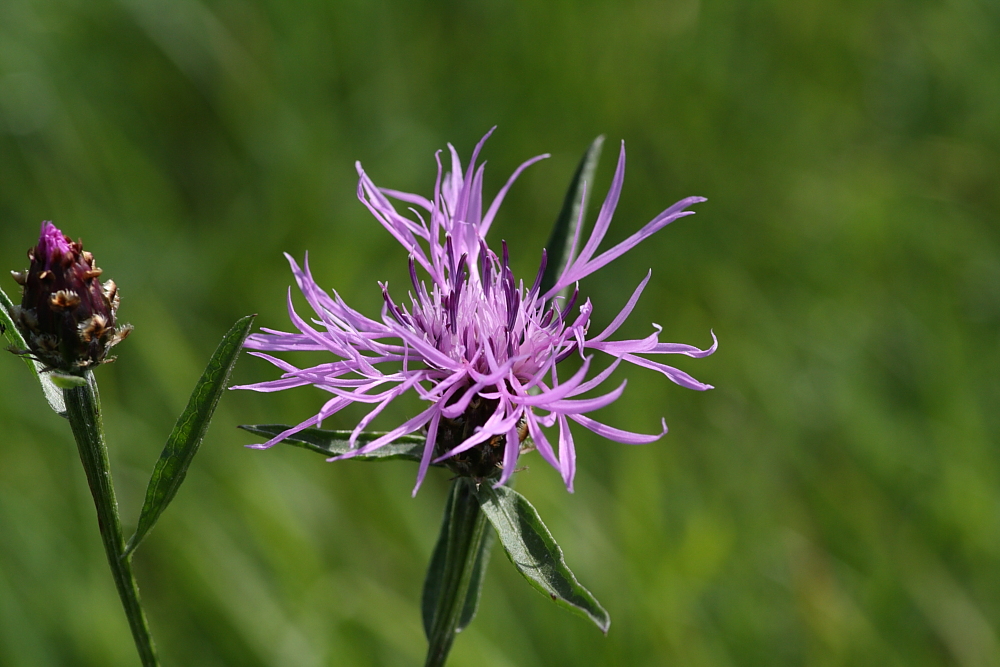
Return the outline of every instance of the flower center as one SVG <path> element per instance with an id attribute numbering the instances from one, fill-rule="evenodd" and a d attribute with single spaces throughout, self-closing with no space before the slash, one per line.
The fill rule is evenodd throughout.
<path id="1" fill-rule="evenodd" d="M 501 472 L 507 439 L 506 434 L 497 434 L 483 442 L 453 456 L 445 461 L 445 465 L 457 475 L 481 479 L 497 475 Z M 463 415 L 454 419 L 442 418 L 439 426 L 435 447 L 435 455 L 439 456 L 460 444 L 475 433 L 495 412 L 499 404 L 498 400 L 476 396 L 470 402 L 468 407 Z M 523 443 L 527 435 L 526 425 L 518 424 L 519 442 Z"/>

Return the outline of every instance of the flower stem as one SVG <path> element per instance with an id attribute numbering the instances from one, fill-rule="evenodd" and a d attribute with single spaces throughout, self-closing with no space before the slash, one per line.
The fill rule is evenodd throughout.
<path id="1" fill-rule="evenodd" d="M 487 518 L 480 508 L 475 491 L 475 482 L 468 477 L 459 477 L 453 483 L 451 491 L 450 538 L 448 542 L 440 594 L 429 636 L 429 644 L 425 667 L 440 667 L 444 665 L 457 632 L 468 594 L 481 544 L 487 529 Z"/>
<path id="2" fill-rule="evenodd" d="M 125 545 L 109 464 L 107 449 L 105 443 L 97 384 L 90 371 L 85 371 L 86 385 L 63 390 L 67 413 L 95 504 L 102 541 L 121 601 L 125 611 L 143 667 L 159 667 L 154 643 L 140 602 L 138 587 L 132 572 L 130 559 L 122 557 Z"/>

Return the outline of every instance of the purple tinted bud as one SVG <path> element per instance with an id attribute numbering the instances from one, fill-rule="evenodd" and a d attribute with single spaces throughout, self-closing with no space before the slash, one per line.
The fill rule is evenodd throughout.
<path id="1" fill-rule="evenodd" d="M 106 358 L 108 350 L 127 336 L 132 326 L 116 324 L 115 316 L 119 302 L 117 286 L 111 279 L 102 284 L 99 279 L 102 270 L 95 265 L 93 255 L 83 249 L 81 242 L 73 242 L 50 222 L 43 222 L 37 246 L 28 251 L 30 266 L 26 272 L 11 272 L 14 278 L 22 287 L 22 303 L 12 314 L 30 348 L 26 352 L 50 368 L 65 371 L 80 371 L 111 360 Z"/>

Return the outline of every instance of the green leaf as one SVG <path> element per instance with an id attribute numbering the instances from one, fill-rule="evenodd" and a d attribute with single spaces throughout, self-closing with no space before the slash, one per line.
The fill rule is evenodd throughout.
<path id="1" fill-rule="evenodd" d="M 351 450 L 349 439 L 352 431 L 342 430 L 328 430 L 308 428 L 289 436 L 278 443 L 299 447 L 322 454 L 329 457 L 341 455 Z M 356 456 L 349 460 L 362 461 L 381 461 L 399 459 L 420 461 L 426 440 L 425 436 L 417 435 L 405 435 L 369 454 Z M 293 427 L 280 424 L 260 424 L 258 425 L 240 425 L 238 428 L 270 439 Z M 362 446 L 382 436 L 384 432 L 362 432 L 357 439 L 357 447 Z"/>
<path id="2" fill-rule="evenodd" d="M 610 616 L 587 589 L 581 586 L 564 561 L 562 550 L 556 543 L 535 509 L 522 495 L 507 487 L 494 488 L 486 482 L 479 488 L 478 497 L 483 511 L 496 530 L 507 556 L 526 580 L 542 593 L 561 605 L 592 620 L 606 634 L 610 624 Z"/>
<path id="3" fill-rule="evenodd" d="M 455 632 L 461 632 L 474 618 L 477 613 L 486 571 L 489 563 L 491 550 L 496 538 L 495 531 L 486 530 L 479 545 L 472 575 L 460 618 Z"/>
<path id="4" fill-rule="evenodd" d="M 67 414 L 62 390 L 54 384 L 48 373 L 42 372 L 46 366 L 26 355 L 19 355 L 40 383 L 43 394 L 53 411 L 65 418 Z M 28 350 L 28 345 L 13 322 L 12 315 L 14 305 L 6 293 L 0 288 L 0 327 L 14 350 Z"/>
<path id="5" fill-rule="evenodd" d="M 572 179 L 561 209 L 546 246 L 547 261 L 539 292 L 544 295 L 554 284 L 567 265 L 574 236 L 586 215 L 586 210 L 593 187 L 593 179 L 604 141 L 604 136 L 600 135 L 592 142 L 583 156 Z"/>
<path id="6" fill-rule="evenodd" d="M 192 393 L 187 406 L 178 419 L 154 468 L 147 488 L 146 495 L 136 531 L 129 541 L 123 557 L 134 551 L 176 494 L 209 426 L 211 419 L 242 346 L 250 331 L 255 315 L 249 315 L 238 320 L 222 339 Z"/>
<path id="7" fill-rule="evenodd" d="M 453 480 L 443 519 L 441 535 L 430 565 L 423 592 L 422 613 L 425 632 L 428 639 L 428 649 L 425 667 L 441 667 L 445 664 L 455 637 L 474 618 L 481 592 L 484 571 L 488 561 L 491 531 L 487 528 L 487 519 L 480 507 L 474 479 L 459 477 Z"/>
<path id="8" fill-rule="evenodd" d="M 430 640 L 432 636 L 435 615 L 437 614 L 444 580 L 446 575 L 445 571 L 446 559 L 449 548 L 449 542 L 453 541 L 455 531 L 451 529 L 454 502 L 457 486 L 453 483 L 449 491 L 444 510 L 440 532 L 428 568 L 422 592 L 421 607 L 423 625 L 426 637 Z"/>
<path id="9" fill-rule="evenodd" d="M 422 616 L 426 637 L 431 640 L 434 626 L 435 615 L 439 613 L 440 599 L 447 575 L 445 570 L 448 553 L 456 551 L 455 541 L 460 539 L 460 530 L 453 525 L 455 521 L 455 497 L 458 492 L 457 479 L 450 491 L 444 512 L 440 534 L 431 559 L 425 581 L 422 598 Z M 461 632 L 475 617 L 481 595 L 485 572 L 488 566 L 492 546 L 495 540 L 495 531 L 484 531 L 475 554 L 475 560 L 464 602 L 454 632 Z M 478 500 L 472 495 L 465 496 L 474 506 L 472 515 L 479 514 Z M 469 515 L 470 510 L 466 509 L 460 516 Z"/>

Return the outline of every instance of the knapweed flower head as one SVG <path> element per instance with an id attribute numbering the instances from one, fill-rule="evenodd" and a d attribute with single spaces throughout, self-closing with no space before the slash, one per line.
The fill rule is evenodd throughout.
<path id="1" fill-rule="evenodd" d="M 118 288 L 111 279 L 103 283 L 99 280 L 102 270 L 95 265 L 93 254 L 84 250 L 81 242 L 73 242 L 50 222 L 43 222 L 37 246 L 28 250 L 29 270 L 11 273 L 22 288 L 22 303 L 11 313 L 30 349 L 25 352 L 52 369 L 72 372 L 89 368 L 106 361 L 109 349 L 126 337 L 131 330 L 130 326 L 117 324 L 115 317 L 119 302 Z"/>
<path id="2" fill-rule="evenodd" d="M 694 213 L 686 208 L 705 199 L 691 196 L 672 205 L 627 239 L 598 255 L 597 250 L 609 227 L 624 181 L 625 153 L 623 144 L 613 182 L 587 242 L 579 248 L 579 224 L 567 262 L 553 285 L 541 291 L 546 258 L 543 250 L 540 269 L 530 285 L 514 277 L 504 241 L 498 255 L 485 241 L 505 194 L 523 170 L 546 155 L 527 160 L 515 172 L 483 212 L 483 166 L 475 163 L 488 134 L 478 144 L 465 171 L 451 144 L 451 171 L 442 175 L 440 152 L 433 198 L 378 188 L 359 165 L 358 198 L 407 251 L 412 291 L 404 301 L 392 298 L 387 284 L 380 283 L 384 302 L 379 322 L 349 307 L 336 292 L 326 293 L 312 278 L 307 259 L 302 268 L 287 254 L 296 283 L 316 315 L 310 324 L 295 312 L 289 291 L 288 313 L 298 332 L 267 331 L 249 336 L 245 346 L 284 371 L 280 379 L 241 387 L 266 393 L 311 384 L 333 395 L 315 415 L 256 448 L 266 448 L 299 431 L 316 425 L 350 404 L 363 403 L 372 407 L 351 433 L 352 449 L 334 460 L 366 454 L 408 433 L 427 434 L 414 494 L 431 463 L 443 463 L 459 474 L 504 483 L 515 470 L 519 455 L 534 446 L 543 459 L 557 469 L 571 492 L 577 462 L 570 420 L 608 439 L 628 444 L 650 443 L 666 433 L 640 434 L 603 424 L 586 415 L 612 403 L 622 395 L 626 383 L 595 397 L 580 397 L 599 388 L 622 361 L 660 372 L 679 385 L 699 391 L 712 388 L 679 370 L 648 358 L 644 355 L 679 354 L 700 358 L 715 352 L 716 342 L 708 349 L 658 341 L 659 327 L 643 340 L 609 340 L 630 314 L 650 278 L 648 273 L 610 324 L 597 335 L 588 337 L 592 305 L 589 299 L 578 305 L 578 282 L 676 219 Z M 358 448 L 355 440 L 392 401 L 407 392 L 414 392 L 429 405 L 394 429 Z M 334 361 L 301 370 L 267 352 L 322 351 L 333 353 Z M 579 370 L 560 381 L 557 365 L 575 353 L 583 358 Z M 590 351 L 600 351 L 614 358 L 608 367 L 588 379 L 592 358 Z M 412 218 L 399 212 L 389 197 L 409 206 Z M 571 287 L 568 299 L 558 295 Z"/>

